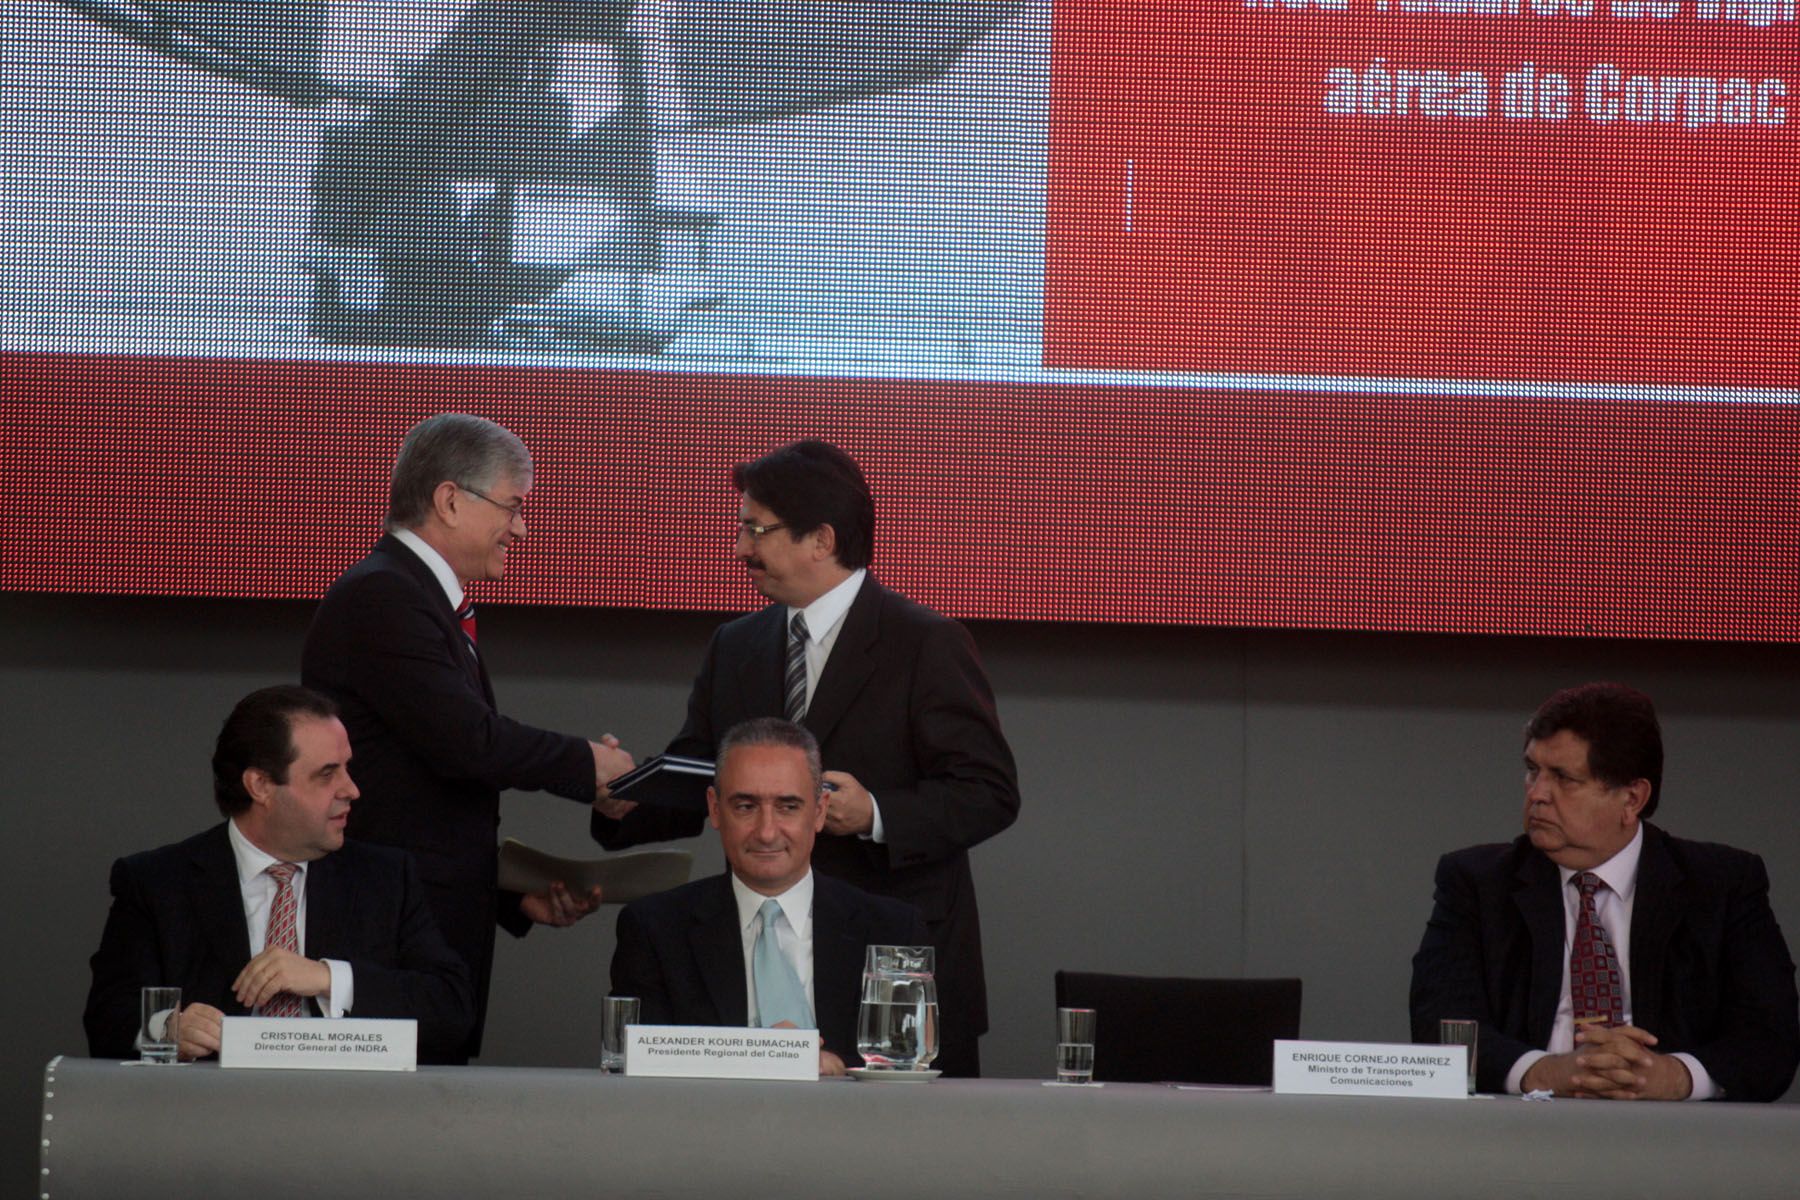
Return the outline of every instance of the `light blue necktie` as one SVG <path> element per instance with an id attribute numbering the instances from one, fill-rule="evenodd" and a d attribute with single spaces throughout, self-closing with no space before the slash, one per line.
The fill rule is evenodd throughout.
<path id="1" fill-rule="evenodd" d="M 791 1021 L 796 1028 L 814 1028 L 815 1024 L 804 988 L 794 967 L 780 951 L 773 924 L 783 914 L 779 902 L 771 897 L 763 902 L 760 911 L 760 925 L 752 957 L 752 971 L 756 992 L 759 1026 L 772 1027 L 784 1021 Z"/>

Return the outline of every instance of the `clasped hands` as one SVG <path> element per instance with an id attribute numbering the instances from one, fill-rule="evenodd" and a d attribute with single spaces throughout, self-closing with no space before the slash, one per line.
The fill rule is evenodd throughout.
<path id="1" fill-rule="evenodd" d="M 267 1004 L 284 991 L 308 999 L 328 994 L 331 988 L 331 969 L 322 961 L 305 958 L 291 950 L 269 946 L 249 961 L 234 980 L 231 990 L 239 1003 L 252 1010 Z M 180 1010 L 177 1034 L 178 1056 L 185 1062 L 218 1053 L 221 1045 L 223 1013 L 213 1006 L 196 1002 Z"/>
<path id="2" fill-rule="evenodd" d="M 1523 1091 L 1550 1090 L 1560 1097 L 1633 1100 L 1683 1100 L 1693 1092 L 1693 1081 L 1685 1063 L 1677 1057 L 1654 1052 L 1651 1048 L 1659 1042 L 1655 1035 L 1634 1026 L 1607 1027 L 1590 1026 L 1576 1030 L 1576 1049 L 1569 1053 L 1545 1056 L 1533 1064 L 1521 1081 Z"/>

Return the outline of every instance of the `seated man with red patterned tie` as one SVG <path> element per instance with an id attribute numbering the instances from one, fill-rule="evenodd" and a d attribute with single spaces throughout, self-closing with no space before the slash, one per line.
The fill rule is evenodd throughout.
<path id="1" fill-rule="evenodd" d="M 185 841 L 118 860 L 111 871 L 112 904 L 99 948 L 91 960 L 92 982 L 84 1017 L 91 1054 L 104 1058 L 135 1054 L 142 986 L 180 986 L 179 1054 L 184 1061 L 217 1053 L 225 1015 L 417 1018 L 420 1062 L 457 1057 L 474 1018 L 469 971 L 440 935 L 409 855 L 386 847 L 344 843 L 346 817 L 359 792 L 350 775 L 350 743 L 332 700 L 300 687 L 263 688 L 238 703 L 219 734 L 212 763 L 215 798 L 227 821 Z"/>
<path id="2" fill-rule="evenodd" d="M 862 968 L 867 945 L 929 945 L 923 914 L 912 904 L 874 895 L 812 870 L 810 861 L 817 835 L 826 822 L 826 803 L 819 748 L 810 731 L 777 717 L 746 720 L 725 733 L 719 745 L 714 784 L 706 793 L 710 822 L 720 833 L 728 871 L 629 903 L 620 913 L 611 976 L 612 994 L 640 998 L 642 1024 L 664 1024 L 817 1028 L 821 1036 L 821 1074 L 843 1074 L 846 1064 L 861 1066 L 855 1051 Z"/>
<path id="3" fill-rule="evenodd" d="M 1767 874 L 1759 856 L 1725 846 L 1676 838 L 1646 821 L 1660 801 L 1663 754 L 1659 723 L 1649 697 L 1618 684 L 1596 683 L 1557 692 L 1525 727 L 1524 835 L 1509 844 L 1478 846 L 1445 855 L 1437 867 L 1435 906 L 1413 965 L 1411 1009 L 1414 1040 L 1435 1043 L 1440 1019 L 1478 1020 L 1477 1083 L 1481 1092 L 1544 1092 L 1587 1098 L 1776 1100 L 1787 1090 L 1800 1063 L 1800 1012 L 1792 958 L 1769 903 Z"/>

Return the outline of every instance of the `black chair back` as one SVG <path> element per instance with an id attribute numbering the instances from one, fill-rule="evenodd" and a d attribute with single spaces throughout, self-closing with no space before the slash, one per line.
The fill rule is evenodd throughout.
<path id="1" fill-rule="evenodd" d="M 1058 971 L 1055 976 L 1056 1006 L 1093 1008 L 1097 1011 L 1094 1078 L 1098 1081 L 1147 1082 L 1166 1081 L 1237 1085 L 1271 1085 L 1273 1041 L 1298 1037 L 1302 990 L 1301 979 L 1204 979 Z"/>

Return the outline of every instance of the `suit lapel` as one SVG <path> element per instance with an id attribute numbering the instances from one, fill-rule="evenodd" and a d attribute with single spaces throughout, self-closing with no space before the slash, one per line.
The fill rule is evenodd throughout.
<path id="1" fill-rule="evenodd" d="M 341 952 L 349 910 L 354 908 L 353 902 L 345 893 L 343 873 L 335 855 L 328 855 L 307 865 L 306 872 L 306 936 L 302 951 L 306 957 L 315 959 L 329 957 L 347 961 L 351 956 Z"/>
<path id="2" fill-rule="evenodd" d="M 230 998 L 229 986 L 250 957 L 248 930 L 236 862 L 224 823 L 198 847 L 190 865 L 189 896 L 209 965 L 209 973 L 219 977 L 215 991 L 228 999 L 223 1009 L 230 1015 L 245 1011 Z"/>
<path id="3" fill-rule="evenodd" d="M 718 877 L 717 884 L 693 911 L 688 937 L 704 985 L 722 1025 L 745 1027 L 749 1022 L 742 937 L 734 898 L 727 874 Z"/>
<path id="4" fill-rule="evenodd" d="M 1561 994 L 1566 942 L 1566 916 L 1559 887 L 1559 874 L 1554 864 L 1534 850 L 1528 851 L 1517 873 L 1514 900 L 1528 932 L 1531 969 L 1527 1005 L 1527 1040 L 1539 1046 L 1548 1044 Z"/>
<path id="5" fill-rule="evenodd" d="M 772 605 L 758 612 L 750 624 L 746 649 L 735 670 L 741 706 L 739 719 L 782 714 L 784 705 L 782 686 L 786 655 L 785 606 Z M 720 728 L 714 732 L 721 735 L 727 730 Z"/>
<path id="6" fill-rule="evenodd" d="M 872 576 L 867 576 L 845 617 L 826 663 L 803 722 L 823 745 L 876 669 L 875 651 L 879 642 L 882 590 Z"/>
<path id="7" fill-rule="evenodd" d="M 391 534 L 384 534 L 377 544 L 376 551 L 385 553 L 411 575 L 414 579 L 435 601 L 431 606 L 432 615 L 439 625 L 452 654 L 464 668 L 490 705 L 494 703 L 492 688 L 483 662 L 464 636 L 442 585 L 431 569 L 411 548 Z"/>
<path id="8" fill-rule="evenodd" d="M 1633 901 L 1630 940 L 1630 983 L 1633 1025 L 1656 1031 L 1665 1023 L 1660 1007 L 1669 944 L 1679 922 L 1684 905 L 1680 892 L 1686 877 L 1668 851 L 1666 836 L 1657 828 L 1645 826 Z"/>
<path id="9" fill-rule="evenodd" d="M 861 997 L 860 984 L 867 935 L 860 916 L 844 904 L 834 881 L 815 873 L 813 916 L 815 1014 L 824 1044 L 844 1056 L 854 1048 L 856 1016 Z"/>

